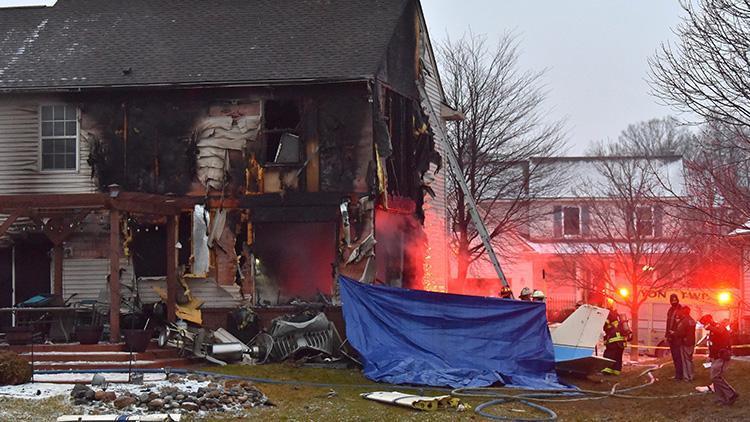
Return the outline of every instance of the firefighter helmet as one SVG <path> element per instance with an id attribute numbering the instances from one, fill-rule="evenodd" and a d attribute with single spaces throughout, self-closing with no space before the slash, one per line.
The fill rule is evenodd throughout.
<path id="1" fill-rule="evenodd" d="M 546 298 L 545 294 L 540 290 L 535 290 L 532 295 L 532 300 L 535 301 L 544 301 Z"/>
<path id="2" fill-rule="evenodd" d="M 512 292 L 511 288 L 507 286 L 503 286 L 501 289 L 500 293 L 500 297 L 503 298 L 512 298 Z"/>
<path id="3" fill-rule="evenodd" d="M 532 295 L 532 290 L 528 287 L 524 287 L 521 291 L 519 295 L 519 296 L 521 299 L 530 300 L 530 299 Z"/>

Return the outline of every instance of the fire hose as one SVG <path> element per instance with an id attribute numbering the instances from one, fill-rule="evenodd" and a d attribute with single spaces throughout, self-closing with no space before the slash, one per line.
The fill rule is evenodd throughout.
<path id="1" fill-rule="evenodd" d="M 652 372 L 669 363 L 659 365 L 651 365 L 638 376 L 647 376 L 648 380 L 642 384 L 626 388 L 618 389 L 616 384 L 608 391 L 578 389 L 574 391 L 566 390 L 546 390 L 542 392 L 538 390 L 518 389 L 512 390 L 522 392 L 518 394 L 506 394 L 509 389 L 497 388 L 461 388 L 452 390 L 451 395 L 457 397 L 480 398 L 488 398 L 493 399 L 476 406 L 475 413 L 492 420 L 535 422 L 548 421 L 557 421 L 557 415 L 553 410 L 534 402 L 555 403 L 571 402 L 589 400 L 597 400 L 607 398 L 642 399 L 649 400 L 680 398 L 706 394 L 696 392 L 684 394 L 653 396 L 624 394 L 650 386 L 657 381 Z M 540 411 L 547 416 L 542 418 L 527 418 L 509 417 L 487 413 L 485 409 L 510 402 L 515 402 Z"/>
<path id="2" fill-rule="evenodd" d="M 451 396 L 459 398 L 485 398 L 492 399 L 479 405 L 474 409 L 477 414 L 491 420 L 535 422 L 557 421 L 557 414 L 547 407 L 534 402 L 549 403 L 559 403 L 610 398 L 639 399 L 650 400 L 680 398 L 707 394 L 697 392 L 684 394 L 653 396 L 626 394 L 649 386 L 657 382 L 652 372 L 665 366 L 668 362 L 660 365 L 651 365 L 639 375 L 649 377 L 645 383 L 631 387 L 619 389 L 617 383 L 608 391 L 578 389 L 574 390 L 541 390 L 509 388 L 460 388 L 452 390 L 438 387 L 421 387 L 381 384 L 379 386 L 398 388 L 404 390 L 413 390 L 450 391 Z M 263 384 L 292 385 L 310 387 L 337 388 L 372 388 L 373 384 L 352 384 L 326 383 L 265 378 L 224 374 L 217 372 L 171 368 L 168 372 L 179 374 L 194 374 L 240 380 Z M 547 416 L 540 418 L 527 418 L 509 417 L 487 413 L 485 410 L 498 405 L 511 402 L 518 403 L 541 412 Z M 133 373 L 164 373 L 164 369 L 132 369 Z M 120 372 L 127 372 L 127 370 L 102 370 L 80 370 L 75 373 Z M 38 374 L 71 373 L 70 371 L 54 370 L 34 371 Z M 510 391 L 521 393 L 511 395 Z"/>

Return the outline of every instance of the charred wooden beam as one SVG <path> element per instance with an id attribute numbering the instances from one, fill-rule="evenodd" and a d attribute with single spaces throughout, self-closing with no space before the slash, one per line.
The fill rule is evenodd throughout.
<path id="1" fill-rule="evenodd" d="M 252 222 L 326 222 L 339 221 L 340 217 L 338 207 L 301 207 L 261 207 L 253 209 Z"/>
<path id="2" fill-rule="evenodd" d="M 135 192 L 119 192 L 116 196 L 112 194 L 107 207 L 125 212 L 158 215 L 177 215 L 181 211 L 176 199 L 170 196 L 158 195 Z"/>

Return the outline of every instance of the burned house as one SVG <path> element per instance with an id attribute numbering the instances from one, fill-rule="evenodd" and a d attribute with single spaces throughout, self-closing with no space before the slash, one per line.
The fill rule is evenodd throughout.
<path id="1" fill-rule="evenodd" d="M 162 291 L 174 319 L 176 296 L 186 287 L 203 301 L 204 320 L 221 326 L 228 311 L 244 299 L 258 307 L 282 306 L 294 300 L 337 302 L 336 275 L 403 287 L 441 289 L 447 263 L 444 177 L 437 129 L 447 112 L 421 7 L 417 0 L 169 1 L 60 0 L 52 7 L 0 9 L 0 202 L 2 245 L 0 249 L 0 307 L 7 307 L 42 292 L 120 303 L 119 283 L 136 286 L 142 300 L 156 300 Z M 111 315 L 112 339 L 118 338 L 116 317 Z"/>

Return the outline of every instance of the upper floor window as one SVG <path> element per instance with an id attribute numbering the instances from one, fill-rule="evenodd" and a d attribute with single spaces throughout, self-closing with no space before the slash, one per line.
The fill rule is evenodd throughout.
<path id="1" fill-rule="evenodd" d="M 655 223 L 654 216 L 654 208 L 650 206 L 640 206 L 636 208 L 634 219 L 634 225 L 638 234 L 641 236 L 654 236 Z"/>
<path id="2" fill-rule="evenodd" d="M 579 207 L 563 207 L 563 235 L 569 236 L 572 235 L 581 235 L 581 211 Z"/>
<path id="3" fill-rule="evenodd" d="M 41 170 L 77 170 L 77 152 L 78 134 L 77 107 L 70 105 L 42 105 L 41 110 L 40 140 L 41 144 Z"/>

